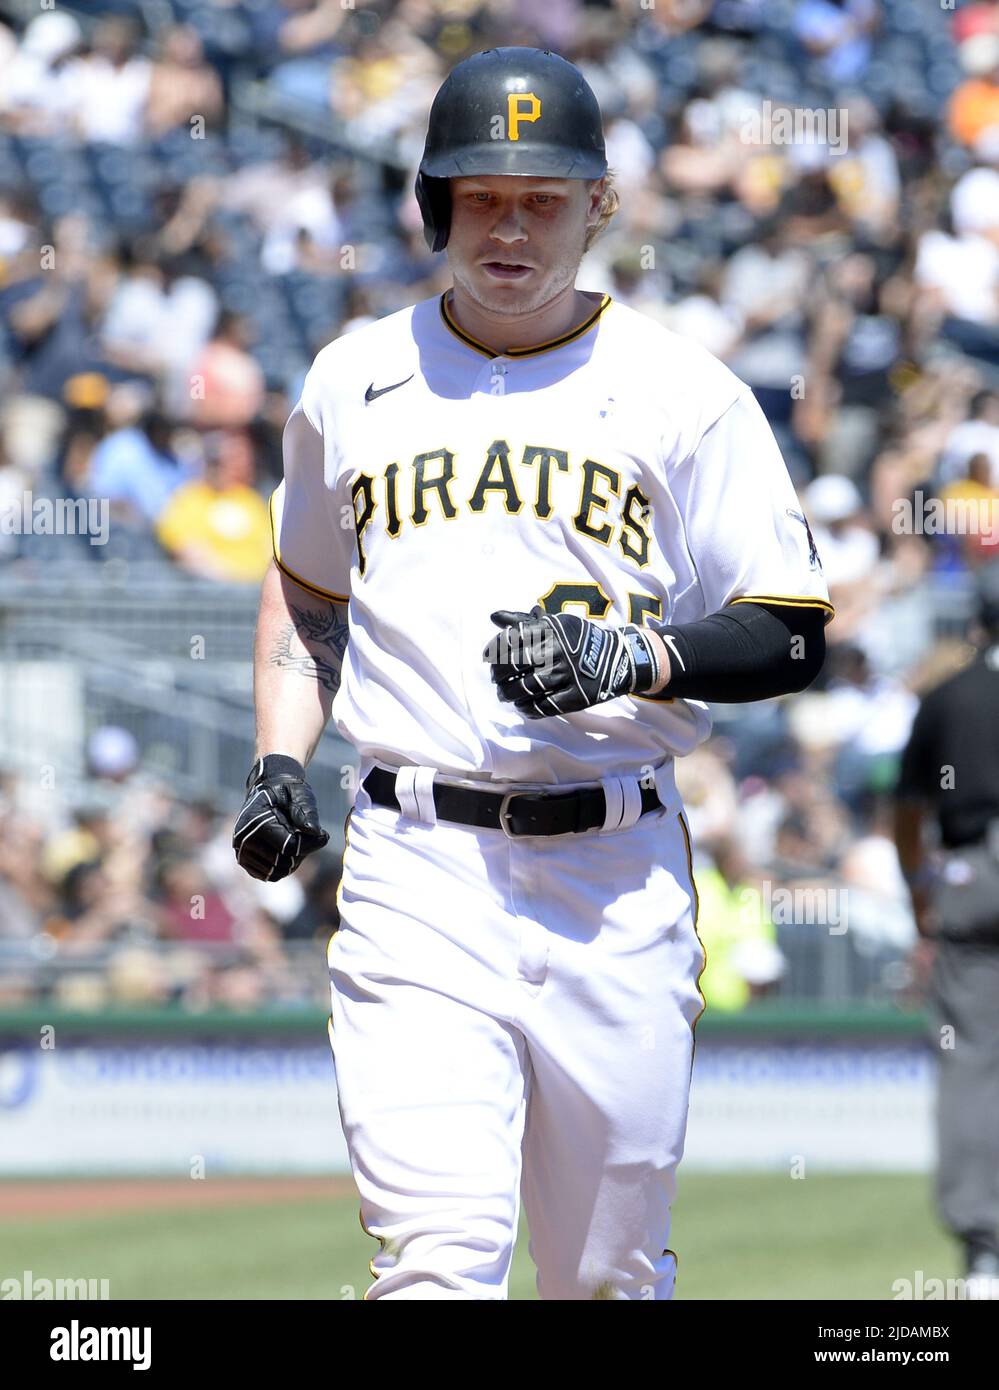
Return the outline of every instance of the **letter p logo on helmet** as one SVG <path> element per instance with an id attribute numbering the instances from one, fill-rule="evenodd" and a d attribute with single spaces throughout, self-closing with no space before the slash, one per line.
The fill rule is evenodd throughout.
<path id="1" fill-rule="evenodd" d="M 507 127 L 509 140 L 516 141 L 520 140 L 519 127 L 520 123 L 530 124 L 539 120 L 541 113 L 541 100 L 531 91 L 530 93 L 509 93 L 507 99 L 508 112 Z M 526 109 L 522 110 L 521 106 L 526 104 Z"/>

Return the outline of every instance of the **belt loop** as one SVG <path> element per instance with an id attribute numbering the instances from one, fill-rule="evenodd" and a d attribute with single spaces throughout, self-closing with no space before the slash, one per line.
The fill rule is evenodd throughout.
<path id="1" fill-rule="evenodd" d="M 396 775 L 395 790 L 402 815 L 408 818 L 422 821 L 430 825 L 437 825 L 436 807 L 433 796 L 433 785 L 435 768 L 422 766 L 404 766 L 399 768 Z"/>
<path id="2" fill-rule="evenodd" d="M 622 781 L 624 797 L 624 808 L 619 827 L 621 830 L 629 828 L 637 823 L 642 813 L 642 801 L 640 784 L 638 778 L 630 777 Z"/>
<path id="3" fill-rule="evenodd" d="M 604 793 L 606 806 L 604 822 L 597 833 L 603 834 L 615 831 L 619 828 L 625 804 L 624 787 L 622 780 L 616 777 L 600 778 L 600 784 Z"/>
<path id="4" fill-rule="evenodd" d="M 669 811 L 680 808 L 680 801 L 675 779 L 675 763 L 672 757 L 654 768 L 655 787 L 661 803 Z"/>
<path id="5" fill-rule="evenodd" d="M 365 779 L 375 766 L 379 766 L 374 759 L 366 755 L 359 755 L 358 765 L 356 773 L 356 782 L 353 793 L 353 805 L 375 805 L 373 798 L 364 786 Z"/>
<path id="6" fill-rule="evenodd" d="M 434 793 L 435 768 L 422 766 L 417 769 L 417 773 L 414 782 L 414 790 L 418 807 L 420 812 L 420 819 L 430 825 L 437 825 L 437 814 Z"/>

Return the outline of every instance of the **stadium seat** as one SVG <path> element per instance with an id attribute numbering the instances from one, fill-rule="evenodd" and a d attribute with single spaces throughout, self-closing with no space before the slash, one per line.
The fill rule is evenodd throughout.
<path id="1" fill-rule="evenodd" d="M 963 74 L 958 60 L 947 54 L 939 60 L 931 63 L 925 73 L 926 84 L 931 93 L 942 98 L 949 97 L 963 79 Z"/>
<path id="2" fill-rule="evenodd" d="M 284 133 L 272 127 L 240 124 L 231 127 L 227 136 L 227 146 L 232 166 L 236 170 L 246 165 L 281 159 L 286 152 L 288 143 Z"/>

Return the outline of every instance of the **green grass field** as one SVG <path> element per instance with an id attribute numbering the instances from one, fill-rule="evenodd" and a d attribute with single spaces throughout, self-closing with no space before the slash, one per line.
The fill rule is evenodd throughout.
<path id="1" fill-rule="evenodd" d="M 872 1175 L 818 1176 L 800 1180 L 768 1175 L 696 1175 L 681 1177 L 670 1244 L 679 1253 L 678 1299 L 891 1299 L 893 1280 L 914 1277 L 916 1269 L 941 1279 L 959 1274 L 957 1249 L 938 1228 L 931 1207 L 928 1179 L 916 1176 Z M 35 1278 L 108 1277 L 112 1298 L 163 1299 L 347 1299 L 361 1296 L 370 1282 L 366 1264 L 378 1246 L 361 1231 L 354 1198 L 300 1198 L 196 1209 L 162 1209 L 0 1221 L 0 1279 L 32 1270 Z M 523 1228 L 515 1256 L 510 1293 L 513 1300 L 535 1299 L 534 1273 Z"/>

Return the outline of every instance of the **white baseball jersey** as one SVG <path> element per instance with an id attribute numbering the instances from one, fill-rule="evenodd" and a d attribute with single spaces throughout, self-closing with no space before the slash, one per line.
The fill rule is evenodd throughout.
<path id="1" fill-rule="evenodd" d="M 701 701 L 622 697 L 565 717 L 530 720 L 499 699 L 482 648 L 498 632 L 489 615 L 495 609 L 567 608 L 608 623 L 693 622 L 739 600 L 776 600 L 831 609 L 817 554 L 775 439 L 750 389 L 709 352 L 607 296 L 590 295 L 594 311 L 580 327 L 546 344 L 497 353 L 456 326 L 444 293 L 341 337 L 318 353 L 284 434 L 284 480 L 271 499 L 276 560 L 288 575 L 316 595 L 349 602 L 350 638 L 332 719 L 365 760 L 429 766 L 456 777 L 572 785 L 632 773 L 689 752 L 710 733 L 710 715 Z"/>

